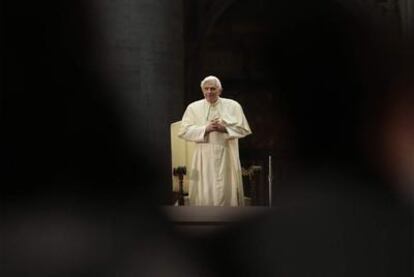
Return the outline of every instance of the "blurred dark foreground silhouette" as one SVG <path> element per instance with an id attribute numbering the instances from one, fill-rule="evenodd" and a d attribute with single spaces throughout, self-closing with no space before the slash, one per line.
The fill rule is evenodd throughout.
<path id="1" fill-rule="evenodd" d="M 173 227 L 159 211 L 156 199 L 157 165 L 148 161 L 145 148 L 140 154 L 129 149 L 119 129 L 121 119 L 112 112 L 110 102 L 103 96 L 109 90 L 103 77 L 88 70 L 86 64 L 93 62 L 88 36 L 93 20 L 87 16 L 87 7 L 76 2 L 64 4 L 65 13 L 60 13 L 63 4 L 33 3 L 21 9 L 18 4 L 9 3 L 6 16 L 7 30 L 1 37 L 8 49 L 2 52 L 7 71 L 2 74 L 1 117 L 2 126 L 1 149 L 2 217 L 0 225 L 2 241 L 1 276 L 292 276 L 413 276 L 413 169 L 414 145 L 412 59 L 409 41 L 388 41 L 388 28 L 373 26 L 368 20 L 339 10 L 328 1 L 320 1 L 301 21 L 295 22 L 286 36 L 286 49 L 278 49 L 270 59 L 275 71 L 275 80 L 289 92 L 285 97 L 292 127 L 296 131 L 293 162 L 296 173 L 280 184 L 275 184 L 274 207 L 267 214 L 247 222 L 241 222 L 209 238 L 190 239 L 176 233 Z"/>

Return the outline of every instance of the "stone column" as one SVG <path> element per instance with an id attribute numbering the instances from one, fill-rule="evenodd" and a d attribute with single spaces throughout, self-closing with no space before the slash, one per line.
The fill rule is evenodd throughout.
<path id="1" fill-rule="evenodd" d="M 96 0 L 94 3 L 97 14 L 90 16 L 96 16 L 100 33 L 97 38 L 98 55 L 108 83 L 112 88 L 109 98 L 118 115 L 123 119 L 123 130 L 132 153 L 142 162 L 152 165 L 155 169 L 156 176 L 146 177 L 145 181 L 159 193 L 159 200 L 164 203 L 171 188 L 170 124 L 175 121 L 180 120 L 184 109 L 184 90 L 183 6 L 182 0 L 136 0 L 132 1 L 124 0 Z"/>
<path id="2" fill-rule="evenodd" d="M 414 34 L 413 36 L 414 28 L 414 1 L 412 0 L 399 0 L 399 6 L 400 12 L 403 35 L 412 42 L 414 39 Z"/>

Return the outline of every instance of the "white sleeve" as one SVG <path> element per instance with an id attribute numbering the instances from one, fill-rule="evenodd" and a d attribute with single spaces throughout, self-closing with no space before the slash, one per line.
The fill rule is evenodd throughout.
<path id="1" fill-rule="evenodd" d="M 196 142 L 204 142 L 205 140 L 206 125 L 202 126 L 198 125 L 196 125 L 196 117 L 194 111 L 191 107 L 192 106 L 188 106 L 183 116 L 181 123 L 180 129 L 178 133 L 178 137 L 179 137 L 186 140 Z"/>

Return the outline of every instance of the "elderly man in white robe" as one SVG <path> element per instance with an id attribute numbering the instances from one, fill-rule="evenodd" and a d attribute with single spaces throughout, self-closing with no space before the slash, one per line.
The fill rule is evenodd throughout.
<path id="1" fill-rule="evenodd" d="M 222 90 L 221 82 L 216 76 L 208 76 L 201 83 L 201 88 L 204 95 L 204 99 L 193 102 L 187 108 L 183 116 L 181 125 L 178 136 L 188 141 L 196 142 L 196 145 L 190 170 L 189 171 L 189 201 L 190 205 L 201 206 L 244 206 L 244 196 L 241 171 L 241 166 L 239 156 L 238 139 L 251 134 L 251 131 L 240 104 L 233 100 L 220 97 Z"/>

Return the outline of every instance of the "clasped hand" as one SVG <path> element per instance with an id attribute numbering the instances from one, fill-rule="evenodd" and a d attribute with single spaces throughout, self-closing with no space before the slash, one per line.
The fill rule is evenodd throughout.
<path id="1" fill-rule="evenodd" d="M 226 127 L 221 124 L 219 119 L 212 119 L 208 125 L 207 124 L 206 131 L 209 132 L 215 131 L 220 132 L 226 132 Z"/>

